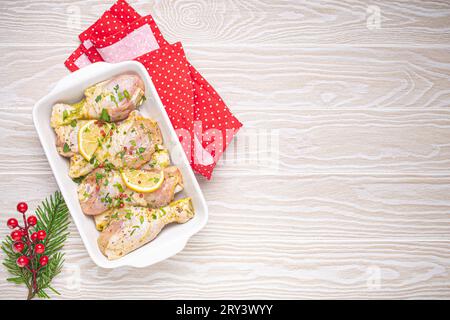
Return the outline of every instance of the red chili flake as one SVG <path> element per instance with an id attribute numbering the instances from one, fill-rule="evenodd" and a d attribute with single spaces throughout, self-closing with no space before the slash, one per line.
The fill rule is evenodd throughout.
<path id="1" fill-rule="evenodd" d="M 104 166 L 104 164 L 102 163 L 98 165 L 99 168 L 103 168 Z"/>
<path id="2" fill-rule="evenodd" d="M 100 132 L 103 137 L 107 136 L 106 135 L 106 132 L 102 129 Z"/>
<path id="3" fill-rule="evenodd" d="M 125 146 L 124 145 L 124 150 L 127 151 L 127 147 Z"/>
<path id="4" fill-rule="evenodd" d="M 132 155 L 134 153 L 131 151 L 129 151 L 129 155 Z"/>
<path id="5" fill-rule="evenodd" d="M 109 133 L 111 137 L 113 134 L 113 130 L 112 131 L 111 129 Z"/>
<path id="6" fill-rule="evenodd" d="M 144 195 L 142 193 L 138 195 L 140 196 L 138 197 L 143 198 Z"/>
<path id="7" fill-rule="evenodd" d="M 119 206 L 121 208 L 125 207 L 124 206 L 124 203 L 120 203 Z"/>
<path id="8" fill-rule="evenodd" d="M 100 186 L 98 184 L 96 187 L 96 191 L 99 191 L 100 190 Z"/>

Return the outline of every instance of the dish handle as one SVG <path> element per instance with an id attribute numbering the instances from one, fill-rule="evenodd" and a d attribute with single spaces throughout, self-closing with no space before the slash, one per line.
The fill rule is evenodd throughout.
<path id="1" fill-rule="evenodd" d="M 89 77 L 91 74 L 99 72 L 108 68 L 111 64 L 106 62 L 96 62 L 74 72 L 69 74 L 60 80 L 51 91 L 51 93 L 52 93 L 59 90 L 63 88 L 68 84 L 73 82 L 75 78 L 82 81 Z"/>
<path id="2" fill-rule="evenodd" d="M 182 251 L 187 244 L 189 238 L 184 240 L 180 240 L 174 243 L 172 243 L 165 248 L 164 254 L 158 257 L 147 257 L 150 259 L 141 259 L 141 260 L 125 264 L 126 265 L 138 268 L 141 268 L 149 266 L 167 259 L 177 254 Z"/>

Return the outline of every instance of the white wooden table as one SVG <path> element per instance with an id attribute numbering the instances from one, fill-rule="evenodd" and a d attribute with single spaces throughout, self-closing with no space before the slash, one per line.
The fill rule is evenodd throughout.
<path id="1" fill-rule="evenodd" d="M 183 253 L 149 268 L 107 270 L 96 267 L 87 254 L 74 225 L 65 249 L 67 256 L 65 268 L 54 284 L 64 298 L 195 298 L 450 298 L 450 5 L 449 1 L 391 0 L 368 1 L 223 0 L 129 1 L 142 13 L 151 12 L 169 41 L 183 41 L 189 59 L 216 88 L 245 126 L 210 182 L 199 179 L 210 208 L 210 219 L 205 229 L 192 238 Z M 1 237 L 8 233 L 4 224 L 19 200 L 27 200 L 32 208 L 57 188 L 33 127 L 31 113 L 32 105 L 68 72 L 63 65 L 64 60 L 77 45 L 77 35 L 111 5 L 112 1 L 83 1 L 1 0 L 0 5 L 0 206 Z M 0 269 L 0 298 L 25 298 L 25 289 L 5 282 L 7 274 Z M 254 133 L 269 133 L 277 152 L 267 156 L 264 142 L 255 152 L 253 141 Z"/>

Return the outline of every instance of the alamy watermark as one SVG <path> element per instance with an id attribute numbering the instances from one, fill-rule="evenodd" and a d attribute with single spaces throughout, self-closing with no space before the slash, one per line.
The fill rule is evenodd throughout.
<path id="1" fill-rule="evenodd" d="M 379 6 L 373 5 L 371 5 L 367 7 L 366 11 L 367 17 L 366 21 L 366 25 L 369 30 L 374 30 L 381 29 L 381 11 Z"/>

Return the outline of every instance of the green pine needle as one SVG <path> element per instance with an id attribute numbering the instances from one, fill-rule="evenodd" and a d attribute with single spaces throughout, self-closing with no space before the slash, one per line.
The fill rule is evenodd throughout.
<path id="1" fill-rule="evenodd" d="M 19 285 L 26 285 L 30 293 L 28 297 L 30 299 L 36 296 L 40 298 L 50 298 L 46 291 L 49 290 L 56 294 L 60 294 L 51 285 L 52 280 L 60 273 L 64 262 L 64 254 L 60 252 L 68 236 L 69 216 L 69 212 L 63 197 L 58 190 L 53 195 L 44 200 L 35 210 L 38 221 L 37 225 L 32 228 L 30 232 L 34 232 L 40 230 L 46 230 L 47 236 L 43 243 L 45 246 L 45 253 L 49 258 L 49 263 L 38 272 L 37 277 L 37 292 L 33 292 L 32 287 L 32 274 L 27 269 L 18 267 L 16 263 L 17 259 L 22 253 L 15 253 L 12 249 L 13 241 L 9 235 L 2 243 L 2 250 L 6 256 L 3 264 L 12 277 L 6 280 Z M 38 266 L 39 254 L 34 260 L 30 262 L 30 265 Z M 24 250 L 26 253 L 27 246 Z"/>

